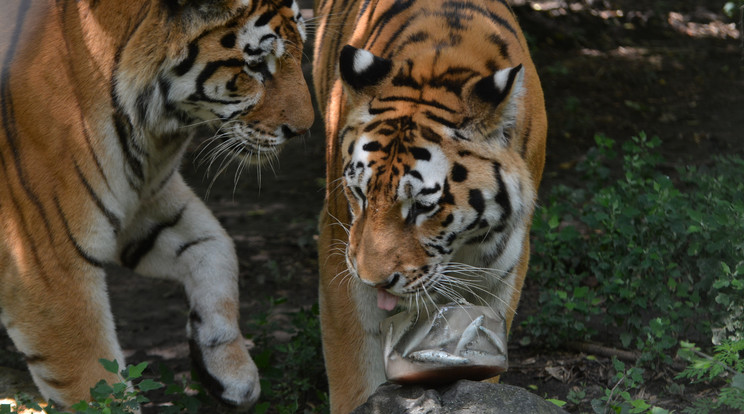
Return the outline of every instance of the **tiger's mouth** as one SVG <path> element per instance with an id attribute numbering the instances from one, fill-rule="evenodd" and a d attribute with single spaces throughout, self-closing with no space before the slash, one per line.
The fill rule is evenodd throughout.
<path id="1" fill-rule="evenodd" d="M 250 164 L 262 165 L 274 161 L 284 146 L 290 139 L 307 134 L 307 130 L 295 131 L 285 125 L 279 127 L 272 131 L 268 131 L 257 125 L 253 125 L 240 122 L 229 122 L 222 126 L 213 137 L 209 139 L 206 145 L 210 147 L 207 157 L 210 166 L 216 163 L 226 164 L 229 157 Z"/>
<path id="2" fill-rule="evenodd" d="M 493 292 L 494 286 L 504 284 L 509 285 L 504 279 L 506 274 L 495 269 L 480 268 L 460 263 L 446 263 L 432 266 L 423 266 L 427 271 L 419 269 L 408 274 L 397 272 L 389 278 L 387 283 L 375 285 L 377 302 L 377 307 L 387 311 L 391 311 L 396 308 L 429 312 L 449 303 L 470 303 L 480 305 L 487 305 L 495 296 Z"/>

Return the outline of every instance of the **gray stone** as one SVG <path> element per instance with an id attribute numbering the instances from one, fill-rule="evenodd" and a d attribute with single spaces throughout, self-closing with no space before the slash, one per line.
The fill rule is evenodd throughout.
<path id="1" fill-rule="evenodd" d="M 388 383 L 381 385 L 366 403 L 353 410 L 351 414 L 485 414 L 565 414 L 566 411 L 522 388 L 508 385 L 461 380 L 455 383 L 429 388 L 419 385 L 409 385 L 405 386 Z"/>

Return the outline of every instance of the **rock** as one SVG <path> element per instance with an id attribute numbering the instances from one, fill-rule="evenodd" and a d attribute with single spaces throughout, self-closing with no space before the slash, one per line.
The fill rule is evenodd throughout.
<path id="1" fill-rule="evenodd" d="M 401 385 L 386 383 L 380 386 L 367 402 L 353 410 L 351 414 L 482 414 L 565 414 L 566 411 L 522 388 L 503 384 L 495 384 L 465 380 L 461 380 L 457 382 L 432 388 L 416 385 Z"/>

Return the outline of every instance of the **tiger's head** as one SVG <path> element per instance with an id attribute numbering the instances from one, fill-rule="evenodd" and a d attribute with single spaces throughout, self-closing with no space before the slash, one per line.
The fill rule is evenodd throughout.
<path id="1" fill-rule="evenodd" d="M 415 61 L 393 61 L 376 56 L 365 50 L 347 46 L 340 53 L 339 68 L 349 108 L 345 126 L 339 133 L 343 159 L 343 186 L 352 217 L 346 254 L 348 268 L 365 284 L 378 288 L 378 306 L 389 311 L 397 305 L 424 308 L 431 302 L 440 303 L 464 299 L 472 303 L 493 303 L 495 292 L 509 288 L 509 280 L 520 260 L 536 195 L 527 164 L 520 153 L 518 140 L 514 138 L 524 87 L 522 66 L 495 68 L 488 74 L 479 73 L 463 62 L 447 62 L 435 53 Z"/>
<path id="2" fill-rule="evenodd" d="M 187 126 L 210 124 L 220 129 L 217 138 L 223 142 L 225 151 L 252 161 L 260 161 L 275 153 L 287 139 L 306 133 L 314 118 L 310 95 L 301 68 L 302 49 L 306 36 L 306 25 L 295 0 L 159 0 L 145 3 L 146 15 L 136 26 L 120 54 L 115 73 L 115 96 L 135 125 L 157 136 L 165 136 L 182 131 Z"/>

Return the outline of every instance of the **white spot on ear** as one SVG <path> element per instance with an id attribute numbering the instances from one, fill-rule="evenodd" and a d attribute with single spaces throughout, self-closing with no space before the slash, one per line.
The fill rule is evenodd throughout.
<path id="1" fill-rule="evenodd" d="M 240 0 L 240 4 L 243 6 L 250 6 L 252 0 Z"/>
<path id="2" fill-rule="evenodd" d="M 358 49 L 355 54 L 354 59 L 353 68 L 354 72 L 358 73 L 362 73 L 370 67 L 374 61 L 374 55 L 370 52 L 362 49 Z"/>
<path id="3" fill-rule="evenodd" d="M 494 78 L 494 82 L 496 86 L 499 90 L 503 90 L 506 86 L 508 81 L 509 74 L 512 68 L 505 68 L 507 69 L 502 69 L 496 72 L 493 77 Z"/>
<path id="4" fill-rule="evenodd" d="M 510 72 L 515 68 L 508 68 L 497 71 L 493 76 L 494 82 L 497 88 L 503 91 L 507 86 Z M 524 73 L 524 69 L 525 68 L 521 67 L 516 75 L 512 88 L 513 92 L 517 92 L 521 90 Z"/>

